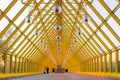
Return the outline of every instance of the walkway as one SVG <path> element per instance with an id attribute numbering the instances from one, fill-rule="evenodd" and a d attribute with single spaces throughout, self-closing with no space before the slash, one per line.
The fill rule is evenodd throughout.
<path id="1" fill-rule="evenodd" d="M 48 74 L 45 74 L 35 75 L 24 77 L 17 78 L 11 79 L 4 79 L 7 80 L 120 80 L 120 79 L 110 78 L 102 78 L 93 76 L 85 75 L 78 74 L 72 73 L 52 73 Z"/>

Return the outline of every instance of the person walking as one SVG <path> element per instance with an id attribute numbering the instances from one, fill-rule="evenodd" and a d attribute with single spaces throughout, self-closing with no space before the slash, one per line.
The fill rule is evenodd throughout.
<path id="1" fill-rule="evenodd" d="M 49 68 L 48 67 L 46 69 L 48 75 L 49 71 Z"/>

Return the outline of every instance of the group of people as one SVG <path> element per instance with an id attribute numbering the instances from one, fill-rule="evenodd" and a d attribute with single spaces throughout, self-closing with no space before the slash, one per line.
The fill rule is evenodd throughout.
<path id="1" fill-rule="evenodd" d="M 49 72 L 49 68 L 47 66 L 44 70 L 44 74 L 48 74 Z"/>

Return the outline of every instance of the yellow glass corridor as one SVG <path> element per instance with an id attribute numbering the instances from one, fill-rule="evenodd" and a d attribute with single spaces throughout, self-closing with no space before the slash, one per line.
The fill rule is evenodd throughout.
<path id="1" fill-rule="evenodd" d="M 68 79 L 77 80 L 84 80 L 101 78 L 103 80 L 104 77 L 109 80 L 119 80 L 120 74 L 120 0 L 0 0 L 0 77 L 1 79 L 17 77 L 13 79 L 16 80 L 21 76 L 25 79 L 34 80 L 36 76 L 36 80 L 40 78 L 44 77 L 46 78 L 42 80 L 50 79 L 48 80 L 54 80 L 54 78 L 57 80 L 64 80 L 64 78 Z M 50 74 L 44 74 L 48 66 Z"/>

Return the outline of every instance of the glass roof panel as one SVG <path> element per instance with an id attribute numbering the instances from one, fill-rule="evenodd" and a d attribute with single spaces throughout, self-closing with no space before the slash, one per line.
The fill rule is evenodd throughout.
<path id="1" fill-rule="evenodd" d="M 89 24 L 91 28 L 95 31 L 97 29 L 93 24 L 91 21 L 87 24 Z"/>
<path id="2" fill-rule="evenodd" d="M 19 44 L 20 46 L 20 44 L 23 40 L 25 37 L 23 35 L 17 42 L 14 46 L 13 48 L 15 49 Z"/>
<path id="3" fill-rule="evenodd" d="M 4 0 L 0 0 L 0 9 L 3 11 L 6 9 L 13 0 L 6 0 L 8 1 Z"/>
<path id="4" fill-rule="evenodd" d="M 82 25 L 83 25 L 86 30 L 87 30 L 90 35 L 92 35 L 92 33 L 87 26 L 83 23 Z"/>
<path id="5" fill-rule="evenodd" d="M 120 7 L 115 13 L 115 14 L 118 18 L 120 21 Z"/>
<path id="6" fill-rule="evenodd" d="M 111 48 L 112 50 L 112 47 L 104 37 L 99 31 L 97 31 L 97 35 L 101 38 L 104 43 L 106 43 L 106 44 L 110 50 Z"/>
<path id="7" fill-rule="evenodd" d="M 90 41 L 96 48 L 99 52 L 100 53 L 101 52 L 98 46 L 90 39 Z"/>
<path id="8" fill-rule="evenodd" d="M 18 25 L 25 19 L 28 14 L 28 9 L 25 9 L 24 11 L 18 18 L 15 22 L 16 25 Z"/>
<path id="9" fill-rule="evenodd" d="M 104 32 L 110 39 L 116 46 L 116 47 L 120 44 L 116 39 L 106 27 L 104 24 L 101 29 L 104 31 Z"/>
<path id="10" fill-rule="evenodd" d="M 109 0 L 111 1 L 107 0 L 103 0 L 108 6 L 111 10 L 113 10 L 119 2 L 116 0 Z"/>
<path id="11" fill-rule="evenodd" d="M 99 2 L 98 0 L 94 0 L 92 4 L 94 7 L 100 14 L 104 19 L 108 16 L 108 13 L 104 8 Z"/>
<path id="12" fill-rule="evenodd" d="M 24 42 L 22 40 L 22 45 L 17 49 L 19 50 L 16 50 L 15 54 L 19 54 L 18 53 L 22 48 L 25 44 L 27 42 L 28 42 L 27 38 Z"/>
<path id="13" fill-rule="evenodd" d="M 25 54 L 21 57 L 28 55 L 24 58 L 27 58 L 31 60 L 33 60 L 31 56 L 27 57 L 32 53 L 34 55 L 33 53 L 37 54 L 36 56 L 32 56 L 35 58 L 38 54 L 38 56 L 42 55 L 38 53 L 40 49 L 44 55 L 44 52 L 47 57 L 47 53 L 45 49 L 44 50 L 44 45 L 40 41 L 41 37 L 44 40 L 48 47 L 52 55 L 56 57 L 55 59 L 58 61 L 58 54 L 53 55 L 57 51 L 58 46 L 57 48 L 56 42 L 57 44 L 56 38 L 55 40 L 56 35 L 60 35 L 62 37 L 61 44 L 61 50 L 63 50 L 61 54 L 65 51 L 68 52 L 69 46 L 74 38 L 78 38 L 78 43 L 75 47 L 72 52 L 73 54 L 71 56 L 75 53 L 81 51 L 83 56 L 86 58 L 92 57 L 96 55 L 97 54 L 102 53 L 102 49 L 106 52 L 108 52 L 105 47 L 109 46 L 108 47 L 109 49 L 113 49 L 112 44 L 115 44 L 116 47 L 120 46 L 120 42 L 116 41 L 120 38 L 120 28 L 118 23 L 119 23 L 120 16 L 119 11 L 120 13 L 119 5 L 120 3 L 116 0 L 106 1 L 108 0 L 103 0 L 105 3 L 111 10 L 110 12 L 113 12 L 113 14 L 107 12 L 106 10 L 101 3 L 97 0 L 93 0 L 93 3 L 88 5 L 84 3 L 85 7 L 82 8 L 80 5 L 80 14 L 78 14 L 78 6 L 81 0 L 72 0 L 66 1 L 68 0 L 62 0 L 62 13 L 60 13 L 60 16 L 53 13 L 53 11 L 51 7 L 55 7 L 52 5 L 55 5 L 57 0 L 43 0 L 43 2 L 41 0 L 37 0 L 37 2 L 41 2 L 43 3 L 41 3 L 35 7 L 35 6 L 32 1 L 32 3 L 28 5 L 29 6 L 32 10 L 28 11 L 28 7 L 24 10 L 23 7 L 28 6 L 27 5 L 21 3 L 21 0 L 0 0 L 0 14 L 2 17 L 0 16 L 0 33 L 0 46 L 6 42 L 8 42 L 7 43 L 2 50 L 4 51 L 10 49 L 9 54 L 12 54 L 15 50 L 15 54 L 20 54 L 18 57 L 23 54 Z M 26 23 L 21 24 L 24 20 L 27 15 L 32 11 L 35 11 L 31 14 L 33 19 L 33 23 L 28 24 Z M 58 22 L 61 26 L 62 24 L 62 29 L 59 34 L 54 28 Z M 82 16 L 87 15 L 90 17 L 90 21 L 87 23 L 83 23 Z M 96 14 L 94 7 L 96 10 L 103 18 L 104 19 L 108 16 L 107 20 L 104 22 L 100 20 L 100 16 Z M 82 33 L 79 37 L 77 33 L 78 29 L 82 30 Z M 37 29 L 38 30 L 39 28 L 39 32 L 37 36 L 35 33 Z M 114 32 L 118 35 L 118 38 L 116 39 L 117 36 L 114 36 L 114 34 L 111 34 Z M 35 9 L 39 8 L 40 12 L 40 14 L 36 13 L 39 12 Z M 9 42 L 5 41 L 10 37 L 12 38 L 8 40 L 10 41 Z M 66 54 L 63 54 L 62 60 L 64 58 Z M 111 32 L 112 30 L 109 31 L 109 27 L 114 31 L 112 32 Z M 16 15 L 19 15 L 17 19 L 15 19 Z M 111 26 L 107 26 L 106 27 L 105 23 L 106 23 Z M 77 55 L 80 59 L 81 54 Z M 5 28 L 6 26 L 6 31 L 2 32 Z M 111 42 L 107 40 L 111 40 L 112 42 L 111 44 L 109 43 Z M 13 7 L 10 7 L 11 4 L 13 4 Z M 3 36 L 1 36 L 1 33 L 4 33 Z M 21 12 L 23 13 L 19 14 L 21 10 L 23 11 Z M 71 61 L 73 62 L 76 60 L 74 59 Z M 27 28 L 26 32 L 23 31 Z M 104 45 L 101 43 L 103 40 Z M 35 16 L 39 16 L 36 19 Z M 17 32 L 14 35 L 13 32 Z M 39 61 L 39 58 L 35 60 Z M 14 4 L 13 1 L 17 2 Z M 55 51 L 51 51 L 55 49 L 54 48 L 56 49 Z M 48 2 L 51 1 L 49 5 Z M 85 58 L 81 59 L 79 60 L 85 60 L 83 59 Z M 103 32 L 104 33 L 106 34 L 104 36 Z M 13 37 L 10 35 L 13 34 Z M 96 35 L 98 36 L 96 38 L 95 34 Z M 5 15 L 3 14 L 1 13 L 5 13 Z M 53 42 L 52 44 L 49 42 Z M 6 10 L 10 9 L 9 10 L 9 11 Z M 118 19 L 115 18 L 118 17 Z M 24 49 L 21 48 L 25 47 L 24 48 Z M 42 17 L 43 19 L 40 18 Z"/>
<path id="14" fill-rule="evenodd" d="M 25 32 L 25 35 L 29 35 L 27 34 L 33 29 L 35 25 L 33 24 L 32 24 L 29 29 Z M 36 29 L 37 29 L 37 28 L 36 27 Z"/>
<path id="15" fill-rule="evenodd" d="M 5 33 L 2 37 L 3 38 L 1 38 L 3 42 L 7 40 L 10 35 L 12 34 L 15 29 L 16 28 L 12 25 Z"/>
<path id="16" fill-rule="evenodd" d="M 25 23 L 25 25 L 24 23 L 20 29 L 22 31 L 24 31 L 29 24 Z"/>
<path id="17" fill-rule="evenodd" d="M 9 42 L 8 44 L 10 45 L 8 47 L 16 40 L 21 33 L 18 31 Z"/>
<path id="18" fill-rule="evenodd" d="M 7 14 L 11 20 L 12 19 L 13 19 L 16 15 L 22 8 L 22 7 L 25 5 L 21 4 L 20 0 L 18 1 L 17 2 L 10 10 Z M 14 12 L 14 16 L 13 14 Z"/>
<path id="19" fill-rule="evenodd" d="M 107 51 L 98 39 L 94 36 L 93 37 L 93 38 L 101 47 L 104 51 Z"/>
<path id="20" fill-rule="evenodd" d="M 106 22 L 111 26 L 112 30 L 113 29 L 116 34 L 117 32 L 117 34 L 120 38 L 120 27 L 115 21 L 112 17 Z"/>
<path id="21" fill-rule="evenodd" d="M 0 22 L 0 27 L 1 25 L 0 30 L 0 34 L 8 24 L 9 23 L 7 19 L 6 18 L 2 18 L 2 20 Z"/>
<path id="22" fill-rule="evenodd" d="M 91 16 L 93 20 L 99 25 L 101 24 L 101 21 L 95 14 L 89 7 L 87 7 L 87 11 L 90 16 L 90 18 Z"/>

